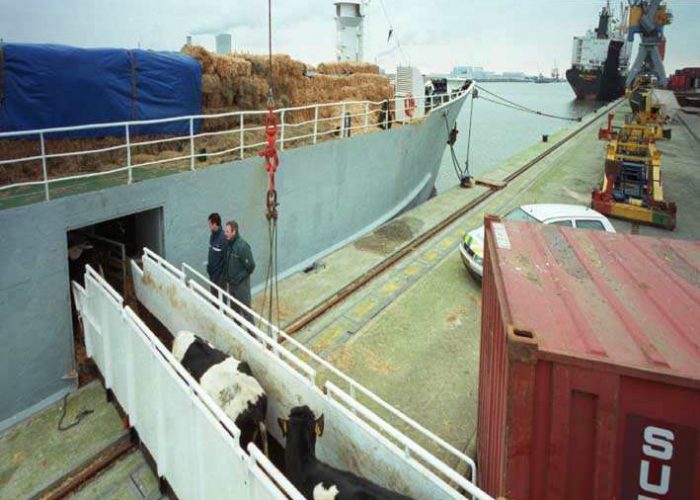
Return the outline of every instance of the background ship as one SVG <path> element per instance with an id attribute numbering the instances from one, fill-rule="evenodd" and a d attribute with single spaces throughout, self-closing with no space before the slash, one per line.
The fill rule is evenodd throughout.
<path id="1" fill-rule="evenodd" d="M 621 18 L 618 22 L 613 18 L 609 3 L 601 10 L 598 26 L 595 30 L 589 30 L 584 37 L 574 37 L 572 55 L 572 66 L 566 73 L 566 77 L 578 99 L 608 101 L 615 99 L 623 94 L 633 44 L 626 39 L 628 10 L 626 7 L 621 13 Z"/>

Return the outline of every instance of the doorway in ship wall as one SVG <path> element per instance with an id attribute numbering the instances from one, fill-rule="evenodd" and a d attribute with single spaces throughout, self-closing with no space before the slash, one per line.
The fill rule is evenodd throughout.
<path id="1" fill-rule="evenodd" d="M 125 298 L 129 297 L 133 289 L 131 285 L 130 259 L 140 260 L 145 246 L 164 256 L 163 209 L 160 207 L 126 215 L 67 231 L 68 263 L 68 285 L 70 295 L 70 282 L 75 281 L 84 286 L 84 277 L 85 267 L 89 265 L 105 278 L 108 283 Z M 86 357 L 84 336 L 71 295 L 71 310 L 74 345 L 75 366 L 80 387 L 97 377 L 95 367 Z"/>

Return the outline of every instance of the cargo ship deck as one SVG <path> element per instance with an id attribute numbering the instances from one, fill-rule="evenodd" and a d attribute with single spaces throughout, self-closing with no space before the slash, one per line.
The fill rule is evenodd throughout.
<path id="1" fill-rule="evenodd" d="M 295 338 L 452 446 L 454 450 L 475 458 L 478 386 L 481 284 L 465 270 L 457 249 L 465 232 L 481 225 L 485 214 L 502 214 L 524 203 L 571 203 L 589 205 L 591 189 L 601 181 L 605 144 L 597 139 L 598 128 L 605 126 L 607 113 L 614 104 L 549 138 L 549 142 L 536 144 L 509 159 L 487 175 L 493 187 L 482 184 L 470 189 L 453 188 L 318 261 L 311 269 L 291 275 L 279 283 L 281 323 Z M 61 414 L 61 404 L 54 405 L 0 435 L 0 456 L 12 458 L 0 467 L 0 497 L 17 498 L 38 495 L 48 487 L 60 492 L 61 484 L 75 479 L 75 472 L 97 464 L 105 452 L 120 455 L 109 468 L 87 482 L 76 494 L 85 498 L 159 498 L 157 481 L 141 452 L 128 445 L 128 434 L 96 381 L 70 396 L 66 422 L 72 422 L 77 412 L 87 408 L 95 411 L 74 428 L 60 433 L 55 426 Z M 678 205 L 678 226 L 673 232 L 611 219 L 618 232 L 686 239 L 700 239 L 700 200 L 696 195 L 700 187 L 695 168 L 700 154 L 700 116 L 680 113 L 681 120 L 673 124 L 673 140 L 660 142 L 666 197 Z M 460 463 L 455 453 L 436 448 L 397 418 L 392 423 L 451 466 Z M 320 378 L 333 379 L 336 375 L 320 370 Z M 620 122 L 627 104 L 616 109 Z"/>

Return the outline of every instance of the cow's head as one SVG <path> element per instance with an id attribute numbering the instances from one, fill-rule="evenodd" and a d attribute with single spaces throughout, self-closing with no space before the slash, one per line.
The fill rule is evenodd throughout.
<path id="1" fill-rule="evenodd" d="M 322 436 L 324 428 L 324 415 L 316 418 L 314 413 L 308 406 L 304 406 L 294 407 L 290 412 L 288 419 L 278 418 L 279 425 L 285 438 L 291 435 L 299 437 L 310 444 L 310 451 L 314 450 L 316 438 Z"/>

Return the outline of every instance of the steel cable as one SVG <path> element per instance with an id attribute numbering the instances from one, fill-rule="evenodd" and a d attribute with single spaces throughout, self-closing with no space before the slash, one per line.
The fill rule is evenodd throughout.
<path id="1" fill-rule="evenodd" d="M 580 122 L 583 117 L 568 117 L 544 112 L 533 109 L 517 103 L 494 93 L 476 84 L 476 88 L 485 93 L 488 94 L 502 102 L 482 96 L 479 96 L 483 99 L 492 103 L 506 107 L 520 111 L 546 117 L 568 121 Z"/>

